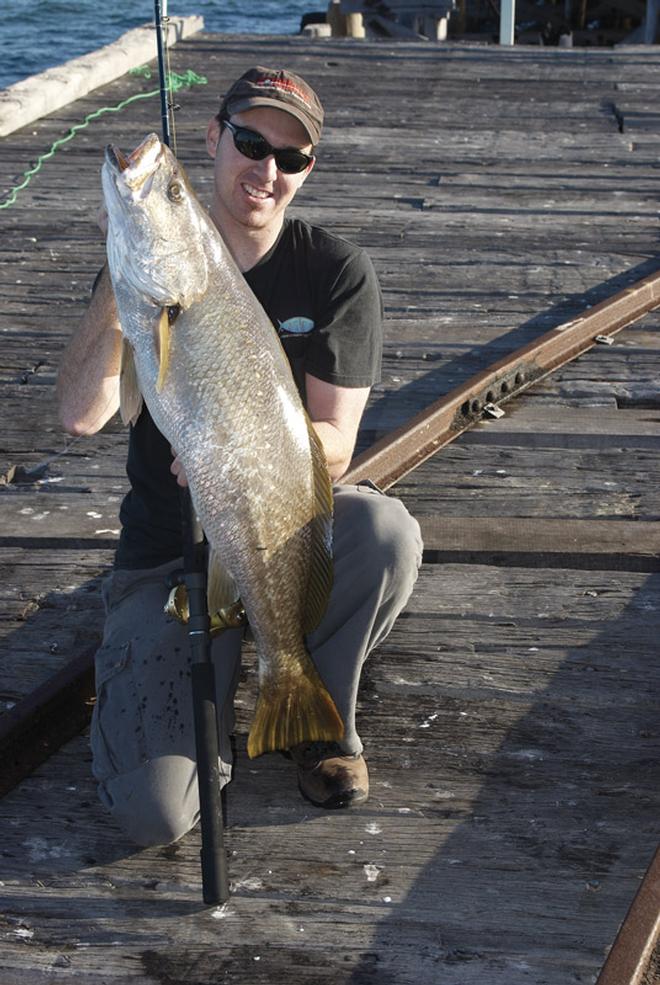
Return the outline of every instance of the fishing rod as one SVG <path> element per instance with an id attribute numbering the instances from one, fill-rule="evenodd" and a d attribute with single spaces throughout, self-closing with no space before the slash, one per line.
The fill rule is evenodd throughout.
<path id="1" fill-rule="evenodd" d="M 167 0 L 154 0 L 155 8 L 155 24 L 160 87 L 161 123 L 163 141 L 168 147 L 172 147 L 172 129 L 170 125 L 171 113 L 171 105 L 169 97 L 169 87 L 167 83 L 166 52 L 166 46 L 163 26 L 167 19 Z"/>
<path id="2" fill-rule="evenodd" d="M 204 902 L 212 906 L 225 902 L 229 896 L 227 862 L 224 844 L 219 762 L 215 672 L 211 654 L 210 621 L 207 602 L 206 553 L 203 530 L 194 509 L 188 487 L 180 489 L 184 558 L 184 579 L 187 591 L 189 612 L 188 629 L 192 662 L 191 670 L 199 798 L 200 804 L 202 889 Z M 154 0 L 159 74 L 163 142 L 171 147 L 173 128 L 171 124 L 172 105 L 170 101 L 166 64 L 166 47 L 163 26 L 167 20 L 167 0 Z"/>

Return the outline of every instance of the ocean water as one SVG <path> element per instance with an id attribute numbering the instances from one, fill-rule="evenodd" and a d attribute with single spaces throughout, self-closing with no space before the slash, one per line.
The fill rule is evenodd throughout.
<path id="1" fill-rule="evenodd" d="M 112 0 L 103 4 L 96 0 L 0 0 L 0 89 L 21 79 L 112 42 L 129 29 L 154 20 L 154 5 L 152 0 Z M 168 12 L 171 16 L 202 15 L 208 32 L 259 34 L 298 34 L 302 15 L 307 12 L 327 9 L 327 0 L 204 0 L 169 0 Z"/>

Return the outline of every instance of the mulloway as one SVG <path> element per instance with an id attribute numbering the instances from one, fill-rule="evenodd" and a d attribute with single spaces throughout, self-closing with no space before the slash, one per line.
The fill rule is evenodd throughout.
<path id="1" fill-rule="evenodd" d="M 192 500 L 209 542 L 209 612 L 225 608 L 241 597 L 259 654 L 259 695 L 247 746 L 250 757 L 310 740 L 338 740 L 343 734 L 343 723 L 309 656 L 303 637 L 320 623 L 332 585 L 332 490 L 322 447 L 305 413 L 286 358 L 272 324 L 247 285 L 219 233 L 195 195 L 179 162 L 153 133 L 128 158 L 111 145 L 106 150 L 102 176 L 108 219 L 107 256 L 124 341 L 120 390 L 123 420 L 135 422 L 144 399 L 156 426 L 177 451 L 187 477 Z"/>

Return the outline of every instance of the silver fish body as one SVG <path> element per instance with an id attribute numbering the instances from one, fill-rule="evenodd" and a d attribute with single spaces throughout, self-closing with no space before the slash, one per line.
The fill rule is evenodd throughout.
<path id="1" fill-rule="evenodd" d="M 340 739 L 344 726 L 305 648 L 304 637 L 321 620 L 331 588 L 332 493 L 322 448 L 305 413 L 286 358 L 272 324 L 247 285 L 216 228 L 197 199 L 179 163 L 155 135 L 151 135 L 127 159 L 110 146 L 102 170 L 108 220 L 108 259 L 122 332 L 131 349 L 140 391 L 156 426 L 176 450 L 186 473 L 192 499 L 213 553 L 231 575 L 247 613 L 258 650 L 260 693 L 247 747 L 251 756 L 311 739 Z"/>

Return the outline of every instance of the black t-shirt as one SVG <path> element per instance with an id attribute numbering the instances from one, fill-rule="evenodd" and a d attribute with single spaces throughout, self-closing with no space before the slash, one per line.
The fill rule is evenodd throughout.
<path id="1" fill-rule="evenodd" d="M 277 242 L 265 257 L 244 276 L 276 328 L 290 363 L 300 394 L 305 401 L 305 373 L 342 387 L 367 387 L 380 380 L 382 345 L 382 300 L 375 272 L 366 252 L 347 241 L 297 219 L 287 219 Z M 181 515 L 178 485 L 170 470 L 172 458 L 169 444 L 157 429 L 146 407 L 130 431 L 127 472 L 131 485 L 119 511 L 122 529 L 114 566 L 131 569 L 155 567 L 182 555 Z"/>

